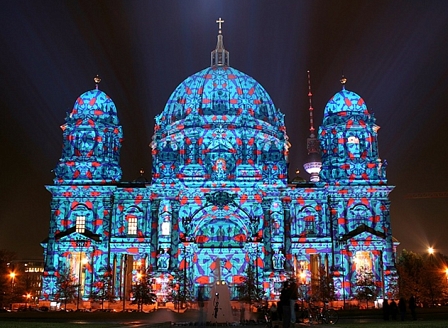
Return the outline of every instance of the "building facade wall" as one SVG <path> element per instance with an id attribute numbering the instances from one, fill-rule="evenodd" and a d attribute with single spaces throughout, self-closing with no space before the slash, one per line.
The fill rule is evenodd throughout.
<path id="1" fill-rule="evenodd" d="M 153 156 L 152 181 L 120 182 L 121 168 L 117 166 L 122 135 L 115 107 L 109 98 L 99 90 L 85 93 L 78 100 L 71 115 L 66 119 L 63 156 L 59 163 L 54 184 L 46 187 L 52 195 L 49 237 L 43 242 L 45 260 L 42 298 L 52 300 L 58 297 L 58 278 L 69 273 L 81 285 L 82 299 L 88 299 L 99 288 L 101 279 L 111 275 L 115 299 L 128 300 L 132 298 L 131 287 L 138 282 L 138 274 L 150 272 L 154 289 L 162 300 L 169 294 L 170 280 L 181 274 L 189 283 L 195 296 L 200 285 L 210 288 L 216 281 L 219 270 L 221 279 L 229 285 L 232 299 L 238 299 L 238 286 L 245 281 L 249 267 L 255 274 L 257 284 L 264 289 L 266 299 L 277 300 L 282 281 L 294 278 L 311 289 L 322 269 L 333 277 L 337 299 L 349 299 L 355 297 L 357 274 L 361 269 L 373 271 L 377 296 L 385 296 L 392 288 L 394 277 L 394 244 L 390 227 L 389 194 L 393 188 L 387 185 L 385 166 L 378 157 L 377 142 L 378 127 L 359 96 L 344 89 L 333 97 L 327 105 L 323 122 L 319 129 L 322 160 L 321 180 L 316 183 L 288 184 L 288 155 L 289 143 L 284 124 L 284 115 L 274 107 L 269 95 L 255 80 L 230 67 L 205 69 L 187 79 L 174 91 L 162 113 L 157 118 L 151 149 Z M 95 141 L 81 144 L 72 140 L 91 140 Z M 112 147 L 103 146 L 106 139 Z"/>

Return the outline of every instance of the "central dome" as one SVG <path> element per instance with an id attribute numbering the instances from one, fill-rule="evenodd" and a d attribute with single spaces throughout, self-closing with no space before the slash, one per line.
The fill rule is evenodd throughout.
<path id="1" fill-rule="evenodd" d="M 158 123 L 162 129 L 176 123 L 188 124 L 185 120 L 191 115 L 195 116 L 210 117 L 211 123 L 218 117 L 230 124 L 237 117 L 243 115 L 250 119 L 260 120 L 275 125 L 283 125 L 280 119 L 284 116 L 275 108 L 272 100 L 267 92 L 255 79 L 236 69 L 226 66 L 213 66 L 200 71 L 184 80 L 174 91 L 167 102 L 163 112 L 157 118 Z M 191 120 L 192 125 L 199 122 L 196 120 Z"/>
<path id="2" fill-rule="evenodd" d="M 153 167 L 152 182 L 158 184 L 182 184 L 187 187 L 246 186 L 254 186 L 260 183 L 279 186 L 284 186 L 287 182 L 287 155 L 289 144 L 284 123 L 284 115 L 277 109 L 268 93 L 255 79 L 229 66 L 229 53 L 223 48 L 223 38 L 220 31 L 216 49 L 211 52 L 211 67 L 201 70 L 182 81 L 170 96 L 162 113 L 156 117 L 156 123 L 151 144 L 153 159 Z"/>

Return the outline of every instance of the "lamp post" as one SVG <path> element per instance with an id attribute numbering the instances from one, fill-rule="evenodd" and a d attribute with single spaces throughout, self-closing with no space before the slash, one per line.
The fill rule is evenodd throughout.
<path id="1" fill-rule="evenodd" d="M 14 291 L 14 287 L 15 277 L 16 276 L 15 272 L 11 272 L 10 274 L 11 282 L 11 293 L 12 295 Z"/>
<path id="2" fill-rule="evenodd" d="M 303 323 L 304 320 L 304 306 L 305 300 L 307 297 L 308 287 L 307 289 L 306 282 L 306 272 L 302 266 L 301 264 L 300 266 L 300 272 L 298 272 L 298 276 L 300 292 L 301 302 L 301 311 L 302 315 L 301 319 Z"/>
<path id="3" fill-rule="evenodd" d="M 123 267 L 122 271 L 123 281 L 122 300 L 122 305 L 123 313 L 126 309 L 126 293 L 127 269 L 127 254 L 126 255 L 125 253 L 122 261 Z"/>
<path id="4" fill-rule="evenodd" d="M 437 270 L 437 268 L 439 264 L 439 262 L 437 258 L 435 258 L 437 254 L 436 255 L 435 249 L 431 246 L 429 246 L 427 250 L 429 255 L 429 267 L 430 273 L 428 281 L 429 281 L 431 302 L 431 306 L 434 305 L 435 301 L 434 302 L 435 296 L 433 290 L 433 286 L 432 286 L 434 279 L 434 274 Z"/>
<path id="5" fill-rule="evenodd" d="M 434 261 L 433 257 L 434 258 L 435 251 L 433 247 L 431 246 L 427 249 L 429 256 L 429 263 L 431 267 L 431 270 L 433 270 Z"/>
<path id="6" fill-rule="evenodd" d="M 445 271 L 444 269 L 445 275 L 445 279 L 447 283 L 447 286 L 448 286 L 448 267 L 445 267 Z M 445 287 L 445 290 L 448 291 L 448 287 L 447 287 Z"/>

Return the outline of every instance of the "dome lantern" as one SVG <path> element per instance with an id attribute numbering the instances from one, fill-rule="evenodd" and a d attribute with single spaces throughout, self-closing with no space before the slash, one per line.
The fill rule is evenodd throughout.
<path id="1" fill-rule="evenodd" d="M 229 66 L 229 52 L 225 49 L 223 44 L 222 25 L 225 21 L 220 18 L 215 22 L 217 23 L 219 27 L 219 31 L 216 48 L 211 52 L 211 67 Z"/>

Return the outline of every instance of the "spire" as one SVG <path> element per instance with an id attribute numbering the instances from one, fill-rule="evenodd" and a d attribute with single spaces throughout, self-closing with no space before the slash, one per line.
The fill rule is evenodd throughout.
<path id="1" fill-rule="evenodd" d="M 307 140 L 307 146 L 308 154 L 315 153 L 319 153 L 319 142 L 316 138 L 314 133 L 315 131 L 313 117 L 313 112 L 314 110 L 312 106 L 312 94 L 311 90 L 310 73 L 311 72 L 307 71 L 308 83 L 308 90 L 309 106 L 310 132 L 310 136 Z"/>
<path id="2" fill-rule="evenodd" d="M 215 49 L 211 53 L 211 67 L 228 66 L 229 66 L 229 52 L 225 49 L 223 44 L 222 25 L 225 21 L 220 18 L 215 22 L 218 24 L 219 32 L 218 30 L 217 44 Z"/>
<path id="3" fill-rule="evenodd" d="M 310 77 L 310 72 L 307 70 L 308 84 L 309 112 L 310 122 L 310 136 L 307 140 L 307 144 L 308 158 L 307 163 L 304 164 L 304 167 L 307 173 L 311 174 L 310 181 L 315 182 L 319 182 L 319 174 L 322 165 L 319 152 L 320 152 L 319 140 L 315 137 L 315 131 L 313 117 L 312 97 Z"/>
<path id="4" fill-rule="evenodd" d="M 312 106 L 312 95 L 311 88 L 310 75 L 310 71 L 307 71 L 308 81 L 308 89 L 309 107 L 310 126 L 310 137 L 313 138 L 315 137 L 314 133 L 315 131 L 313 119 L 313 110 L 314 110 Z"/>

